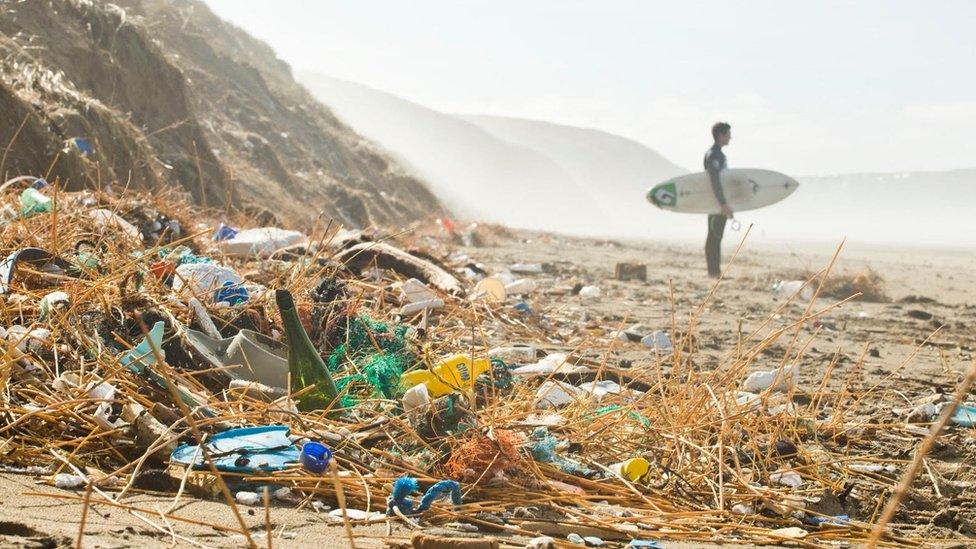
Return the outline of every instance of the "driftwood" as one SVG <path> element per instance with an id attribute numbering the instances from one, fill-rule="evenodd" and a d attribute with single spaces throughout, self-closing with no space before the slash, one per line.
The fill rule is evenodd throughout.
<path id="1" fill-rule="evenodd" d="M 421 532 L 415 532 L 411 539 L 411 544 L 414 549 L 499 549 L 499 543 L 497 539 L 489 537 L 468 538 L 460 537 L 451 537 L 431 535 Z"/>
<path id="2" fill-rule="evenodd" d="M 417 257 L 387 244 L 379 242 L 365 242 L 347 248 L 336 254 L 335 259 L 345 264 L 348 269 L 359 270 L 367 267 L 375 262 L 378 267 L 395 271 L 408 278 L 415 278 L 440 290 L 453 295 L 461 295 L 463 291 L 459 281 L 452 275 L 445 270 L 430 262 Z"/>

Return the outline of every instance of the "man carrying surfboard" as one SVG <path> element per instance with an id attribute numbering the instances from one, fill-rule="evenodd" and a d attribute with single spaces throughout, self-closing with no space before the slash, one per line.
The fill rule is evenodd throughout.
<path id="1" fill-rule="evenodd" d="M 708 234 L 705 247 L 708 274 L 712 277 L 719 277 L 721 273 L 721 242 L 727 221 L 733 217 L 733 212 L 743 212 L 768 206 L 783 200 L 798 188 L 799 183 L 788 175 L 767 169 L 747 168 L 728 169 L 723 147 L 731 141 L 731 126 L 723 121 L 712 126 L 713 144 L 706 153 L 704 159 L 705 171 L 673 177 L 652 187 L 645 195 L 649 202 L 662 210 L 692 214 L 708 214 Z"/>
<path id="2" fill-rule="evenodd" d="M 713 125 L 711 130 L 714 143 L 707 151 L 704 157 L 704 167 L 709 177 L 714 194 L 721 207 L 721 214 L 708 214 L 708 230 L 705 247 L 705 253 L 709 277 L 718 278 L 721 274 L 721 244 L 727 220 L 733 217 L 733 213 L 726 201 L 720 180 L 720 173 L 727 168 L 727 159 L 721 148 L 729 144 L 731 137 L 731 126 L 725 122 L 718 122 Z"/>

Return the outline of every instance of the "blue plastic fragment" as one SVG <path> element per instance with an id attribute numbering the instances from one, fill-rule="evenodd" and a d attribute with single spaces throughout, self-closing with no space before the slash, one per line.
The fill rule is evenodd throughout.
<path id="1" fill-rule="evenodd" d="M 559 441 L 549 433 L 547 428 L 543 427 L 537 427 L 533 432 L 531 437 L 534 441 L 530 451 L 532 458 L 541 463 L 551 463 L 567 474 L 586 478 L 592 477 L 596 472 L 575 460 L 560 455 L 556 453 L 556 447 Z"/>
<path id="2" fill-rule="evenodd" d="M 226 281 L 222 287 L 214 291 L 214 303 L 226 302 L 233 306 L 249 301 L 249 295 L 245 287 L 231 281 Z"/>
<path id="3" fill-rule="evenodd" d="M 49 185 L 49 184 L 45 179 L 41 178 L 36 178 L 31 185 L 32 188 L 39 190 Z"/>
<path id="4" fill-rule="evenodd" d="M 809 517 L 803 520 L 808 523 L 819 526 L 823 525 L 834 526 L 850 526 L 850 516 L 846 515 L 840 515 L 824 517 L 816 516 Z"/>
<path id="5" fill-rule="evenodd" d="M 153 352 L 152 347 L 156 348 L 161 358 L 165 359 L 165 352 L 162 347 L 162 342 L 165 326 L 165 322 L 157 321 L 149 332 L 148 338 L 144 338 L 137 346 L 125 352 L 120 356 L 119 361 L 122 366 L 127 367 L 134 373 L 143 374 L 160 389 L 167 390 L 172 383 L 181 401 L 208 417 L 213 417 L 217 415 L 202 399 L 178 383 L 174 383 L 168 378 L 157 372 L 152 367 L 157 364 L 156 356 Z"/>
<path id="6" fill-rule="evenodd" d="M 971 427 L 976 426 L 976 407 L 959 404 L 951 420 L 955 424 L 964 427 Z"/>
<path id="7" fill-rule="evenodd" d="M 220 471 L 227 472 L 248 473 L 276 471 L 288 468 L 300 463 L 300 452 L 288 437 L 289 427 L 280 425 L 272 425 L 232 429 L 215 435 L 205 443 L 214 465 Z M 197 470 L 206 468 L 203 452 L 198 450 L 198 445 L 183 444 L 175 449 L 170 457 L 173 462 L 183 465 L 190 465 Z"/>
<path id="8" fill-rule="evenodd" d="M 228 240 L 234 237 L 238 234 L 238 230 L 230 226 L 223 223 L 220 224 L 215 231 L 213 237 L 213 241 L 219 241 Z"/>
<path id="9" fill-rule="evenodd" d="M 144 338 L 137 346 L 130 350 L 125 352 L 120 358 L 120 364 L 128 368 L 135 373 L 139 373 L 146 367 L 152 366 L 156 364 L 156 358 L 150 345 L 150 339 L 152 344 L 165 359 L 165 354 L 162 348 L 162 341 L 165 325 L 163 321 L 158 321 L 153 326 L 149 333 L 148 338 Z"/>
<path id="10" fill-rule="evenodd" d="M 528 303 L 524 302 L 519 302 L 514 305 L 514 308 L 517 312 L 530 315 L 534 312 L 531 307 Z"/>
<path id="11" fill-rule="evenodd" d="M 627 547 L 637 549 L 664 549 L 664 546 L 660 543 L 656 541 L 648 540 L 635 540 L 637 539 L 631 541 Z"/>
<path id="12" fill-rule="evenodd" d="M 848 526 L 850 523 L 850 517 L 847 515 L 839 515 L 828 518 L 826 518 L 820 523 L 823 524 L 833 525 L 840 526 Z"/>
<path id="13" fill-rule="evenodd" d="M 91 143 L 86 139 L 78 137 L 73 139 L 73 143 L 83 156 L 90 156 L 95 152 L 93 147 Z"/>
<path id="14" fill-rule="evenodd" d="M 441 480 L 430 487 L 424 494 L 418 507 L 414 509 L 412 501 L 409 497 L 411 493 L 419 491 L 419 483 L 414 477 L 404 476 L 394 482 L 393 489 L 388 499 L 387 515 L 395 514 L 394 507 L 404 514 L 417 514 L 428 510 L 435 501 L 443 497 L 449 496 L 453 505 L 460 505 L 462 501 L 459 482 L 451 480 Z"/>

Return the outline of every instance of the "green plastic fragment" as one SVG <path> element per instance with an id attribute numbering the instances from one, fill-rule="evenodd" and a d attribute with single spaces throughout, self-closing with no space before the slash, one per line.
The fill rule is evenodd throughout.
<path id="1" fill-rule="evenodd" d="M 21 204 L 21 215 L 26 218 L 41 213 L 50 213 L 52 210 L 52 201 L 51 199 L 32 187 L 23 190 L 20 198 Z"/>
<path id="2" fill-rule="evenodd" d="M 621 409 L 621 405 L 608 405 L 596 409 L 589 417 L 600 417 L 613 412 L 617 411 Z M 642 415 L 632 410 L 626 414 L 630 418 L 639 421 L 644 427 L 651 427 L 651 421 Z"/>
<path id="3" fill-rule="evenodd" d="M 185 264 L 210 263 L 215 262 L 212 258 L 204 256 L 196 256 L 188 246 L 180 245 L 173 249 L 165 247 L 159 249 L 157 254 L 159 258 L 173 263 L 177 266 Z"/>

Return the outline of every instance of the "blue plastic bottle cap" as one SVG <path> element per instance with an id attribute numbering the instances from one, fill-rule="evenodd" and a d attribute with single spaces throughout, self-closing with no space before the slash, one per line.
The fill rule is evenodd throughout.
<path id="1" fill-rule="evenodd" d="M 301 457 L 303 468 L 314 473 L 321 473 L 325 471 L 330 461 L 332 453 L 329 448 L 319 442 L 309 441 L 304 444 L 302 448 Z"/>
<path id="2" fill-rule="evenodd" d="M 218 241 L 228 240 L 234 238 L 238 234 L 237 230 L 223 223 L 220 223 L 213 236 L 213 240 Z"/>

